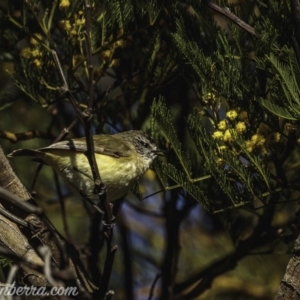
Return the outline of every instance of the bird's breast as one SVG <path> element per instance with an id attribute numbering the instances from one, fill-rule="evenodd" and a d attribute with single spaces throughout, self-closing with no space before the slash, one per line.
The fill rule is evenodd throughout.
<path id="1" fill-rule="evenodd" d="M 133 185 L 146 170 L 148 166 L 139 163 L 139 160 L 131 156 L 117 158 L 96 153 L 95 155 L 101 179 L 107 188 L 107 201 L 113 201 L 125 195 Z M 54 166 L 55 170 L 65 179 L 73 191 L 78 193 L 93 200 L 97 200 L 98 196 L 94 194 L 94 182 L 93 177 L 87 157 L 82 153 L 75 152 L 71 153 L 62 153 L 62 151 L 55 153 L 57 151 L 51 151 L 51 153 L 47 153 L 45 159 L 46 163 L 48 159 L 48 164 Z M 50 160 L 55 161 L 55 163 L 51 163 Z"/>

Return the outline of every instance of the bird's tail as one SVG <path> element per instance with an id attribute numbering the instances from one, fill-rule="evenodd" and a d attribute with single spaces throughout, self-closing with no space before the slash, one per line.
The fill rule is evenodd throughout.
<path id="1" fill-rule="evenodd" d="M 20 150 L 16 150 L 11 153 L 7 155 L 8 157 L 25 156 L 30 156 L 39 157 L 41 156 L 41 152 L 37 150 L 27 149 L 18 149 Z"/>

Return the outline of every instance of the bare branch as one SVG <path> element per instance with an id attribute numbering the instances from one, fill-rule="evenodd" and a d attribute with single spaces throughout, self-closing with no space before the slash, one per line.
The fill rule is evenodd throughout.
<path id="1" fill-rule="evenodd" d="M 233 22 L 246 31 L 252 35 L 258 38 L 260 37 L 257 33 L 254 28 L 240 19 L 235 15 L 227 8 L 223 8 L 221 7 L 209 0 L 205 1 L 206 5 L 215 11 L 221 14 Z"/>

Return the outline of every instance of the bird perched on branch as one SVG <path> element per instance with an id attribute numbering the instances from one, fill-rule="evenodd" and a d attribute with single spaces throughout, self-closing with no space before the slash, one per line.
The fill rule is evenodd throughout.
<path id="1" fill-rule="evenodd" d="M 125 195 L 130 189 L 146 171 L 150 166 L 156 156 L 157 148 L 146 134 L 141 131 L 132 130 L 112 135 L 106 134 L 93 135 L 95 157 L 102 181 L 105 185 L 107 189 L 107 200 L 111 202 Z M 94 193 L 94 189 L 95 185 L 88 158 L 86 154 L 87 152 L 86 137 L 57 142 L 45 148 L 35 149 L 21 149 L 14 151 L 8 155 L 8 157 L 25 156 L 34 156 L 35 159 L 50 166 L 63 178 L 64 178 L 72 190 L 81 196 L 90 200 L 99 200 L 98 195 Z"/>

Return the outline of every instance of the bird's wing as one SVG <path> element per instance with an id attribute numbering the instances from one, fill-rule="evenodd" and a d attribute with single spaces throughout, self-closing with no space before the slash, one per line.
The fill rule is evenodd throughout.
<path id="1" fill-rule="evenodd" d="M 104 134 L 105 135 L 101 135 L 101 144 L 98 140 L 94 145 L 94 149 L 95 153 L 116 157 L 123 157 L 130 156 L 131 150 L 127 144 L 121 141 L 117 138 L 113 136 L 109 136 Z M 47 147 L 38 149 L 43 152 L 47 152 L 53 150 L 71 150 L 81 152 L 87 152 L 86 139 L 84 136 L 83 138 L 62 141 L 51 145 Z M 118 147 L 114 147 L 117 143 Z"/>

